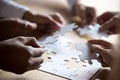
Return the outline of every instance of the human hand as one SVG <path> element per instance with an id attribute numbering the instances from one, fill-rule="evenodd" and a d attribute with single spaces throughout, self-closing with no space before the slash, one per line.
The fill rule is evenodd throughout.
<path id="1" fill-rule="evenodd" d="M 39 32 L 42 32 L 44 34 L 48 33 L 52 33 L 60 29 L 64 24 L 64 22 L 62 18 L 59 14 L 43 15 L 37 14 L 35 14 L 31 13 L 33 12 L 27 11 L 24 15 L 23 19 L 25 19 L 31 22 L 33 22 L 37 24 L 37 28 L 36 33 L 37 31 L 39 35 Z"/>
<path id="2" fill-rule="evenodd" d="M 97 18 L 97 21 L 101 26 L 99 30 L 100 31 L 104 31 L 109 30 L 109 34 L 113 34 L 120 33 L 120 29 L 119 31 L 120 27 L 120 13 L 116 12 L 106 12 L 104 13 L 100 16 Z"/>
<path id="3" fill-rule="evenodd" d="M 107 66 L 111 67 L 114 59 L 114 55 L 116 55 L 112 52 L 113 50 L 112 46 L 113 48 L 113 44 L 103 40 L 89 40 L 88 42 L 90 49 L 92 53 L 96 53 L 99 54 L 98 58 L 97 59 L 102 65 L 102 66 L 106 67 Z"/>
<path id="4" fill-rule="evenodd" d="M 113 52 L 114 56 L 113 57 L 113 61 L 111 69 L 111 73 L 109 75 L 107 80 L 120 80 L 120 73 L 119 75 L 120 67 L 120 42 L 119 41 L 120 37 L 118 38 L 118 42 L 113 48 Z"/>
<path id="5" fill-rule="evenodd" d="M 119 40 L 120 38 L 118 38 L 117 44 L 112 44 L 106 41 L 102 40 L 91 40 L 87 42 L 90 44 L 90 48 L 91 52 L 96 53 L 97 53 L 101 56 L 99 57 L 98 58 L 98 59 L 102 64 L 104 67 L 106 65 L 110 67 L 110 70 L 108 76 L 107 74 L 107 79 L 105 80 L 120 80 L 120 73 L 119 75 L 120 67 L 120 45 Z"/>
<path id="6" fill-rule="evenodd" d="M 95 8 L 86 6 L 80 3 L 79 0 L 76 0 L 73 7 L 74 14 L 79 17 L 81 21 L 77 24 L 81 26 L 93 24 L 95 23 L 96 14 L 96 12 Z"/>
<path id="7" fill-rule="evenodd" d="M 36 29 L 37 27 L 35 23 L 32 23 L 24 20 L 13 18 L 10 18 L 6 19 L 1 19 L 0 22 L 0 27 L 1 25 L 0 30 L 0 40 L 4 40 L 10 38 L 18 36 L 32 36 L 33 35 L 34 37 L 33 33 Z"/>
<path id="8" fill-rule="evenodd" d="M 0 67 L 1 69 L 13 72 L 20 74 L 25 72 L 26 71 L 39 68 L 41 63 L 43 62 L 43 58 L 42 60 L 41 55 L 44 53 L 44 49 L 42 48 L 41 47 L 37 42 L 35 38 L 31 37 L 15 37 L 17 38 L 13 38 L 3 41 L 0 42 Z"/>

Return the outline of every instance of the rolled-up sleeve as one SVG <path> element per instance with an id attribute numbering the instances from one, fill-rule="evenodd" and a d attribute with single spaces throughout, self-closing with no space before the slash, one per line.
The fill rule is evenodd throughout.
<path id="1" fill-rule="evenodd" d="M 11 0 L 0 0 L 0 17 L 3 18 L 12 18 L 10 17 L 18 18 L 22 18 L 24 14 L 28 9 L 29 11 L 29 8 L 19 4 Z"/>

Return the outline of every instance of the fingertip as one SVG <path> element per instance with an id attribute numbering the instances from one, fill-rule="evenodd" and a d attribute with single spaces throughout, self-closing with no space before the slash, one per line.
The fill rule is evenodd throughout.
<path id="1" fill-rule="evenodd" d="M 103 31 L 103 27 L 100 27 L 99 30 L 99 32 L 102 32 Z"/>
<path id="2" fill-rule="evenodd" d="M 42 50 L 40 50 L 43 55 L 46 51 L 46 49 L 42 48 L 40 49 Z"/>
<path id="3" fill-rule="evenodd" d="M 96 39 L 92 39 L 88 41 L 88 44 L 91 44 L 96 42 Z"/>
<path id="4" fill-rule="evenodd" d="M 101 25 L 99 29 L 100 32 L 106 31 L 107 30 L 109 26 L 108 27 L 108 23 L 105 23 Z"/>

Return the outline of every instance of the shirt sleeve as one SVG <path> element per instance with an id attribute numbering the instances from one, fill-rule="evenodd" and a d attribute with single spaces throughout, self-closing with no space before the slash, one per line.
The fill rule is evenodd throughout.
<path id="1" fill-rule="evenodd" d="M 9 0 L 0 0 L 0 17 L 3 18 L 12 18 L 10 17 L 18 18 L 22 18 L 24 14 L 28 9 L 29 11 L 29 8 L 14 2 L 15 1 Z"/>

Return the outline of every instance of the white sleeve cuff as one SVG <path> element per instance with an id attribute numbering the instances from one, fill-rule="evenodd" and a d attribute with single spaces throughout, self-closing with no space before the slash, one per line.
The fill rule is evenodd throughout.
<path id="1" fill-rule="evenodd" d="M 10 17 L 18 18 L 22 18 L 23 17 L 25 12 L 28 10 L 29 10 L 29 8 L 21 5 L 17 3 L 13 2 L 15 1 L 9 0 L 0 0 L 0 17 L 5 18 L 12 18 Z"/>

